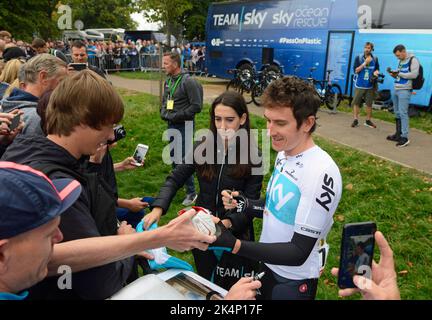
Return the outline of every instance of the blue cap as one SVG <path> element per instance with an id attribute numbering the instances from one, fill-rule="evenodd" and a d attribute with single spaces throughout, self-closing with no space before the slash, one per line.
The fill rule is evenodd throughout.
<path id="1" fill-rule="evenodd" d="M 18 164 L 11 162 L 0 162 L 0 239 L 8 239 L 41 226 L 55 218 L 67 209 L 77 200 L 81 193 L 81 186 L 78 181 L 71 179 L 59 179 L 51 180 L 41 172 L 34 169 L 28 166 Z"/>

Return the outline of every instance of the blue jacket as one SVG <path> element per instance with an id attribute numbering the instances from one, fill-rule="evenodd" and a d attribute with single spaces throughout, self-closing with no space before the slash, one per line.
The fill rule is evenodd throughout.
<path id="1" fill-rule="evenodd" d="M 20 109 L 24 112 L 23 119 L 21 119 L 25 122 L 25 126 L 21 134 L 44 134 L 40 126 L 41 119 L 37 113 L 37 106 L 39 98 L 29 93 L 17 88 L 14 88 L 11 93 L 10 96 L 0 101 L 0 105 L 2 106 L 3 112 L 9 112 L 16 109 Z"/>

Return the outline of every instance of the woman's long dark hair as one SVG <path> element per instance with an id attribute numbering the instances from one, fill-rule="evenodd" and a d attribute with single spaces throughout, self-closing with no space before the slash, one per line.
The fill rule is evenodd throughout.
<path id="1" fill-rule="evenodd" d="M 217 97 L 213 102 L 210 109 L 210 129 L 213 139 L 215 153 L 214 158 L 215 163 L 217 163 L 217 137 L 218 135 L 215 123 L 215 108 L 219 105 L 223 105 L 232 108 L 240 118 L 246 113 L 246 120 L 244 124 L 239 127 L 247 130 L 248 146 L 247 150 L 249 151 L 247 164 L 238 164 L 235 166 L 235 170 L 230 170 L 229 175 L 235 178 L 240 178 L 251 174 L 250 149 L 251 145 L 250 140 L 250 127 L 249 112 L 245 101 L 242 95 L 234 91 L 226 91 Z M 197 167 L 197 173 L 208 180 L 215 178 L 217 166 L 213 164 L 206 163 Z M 240 161 L 240 144 L 239 137 L 236 137 L 236 158 L 239 163 Z M 205 139 L 200 143 L 206 143 Z"/>

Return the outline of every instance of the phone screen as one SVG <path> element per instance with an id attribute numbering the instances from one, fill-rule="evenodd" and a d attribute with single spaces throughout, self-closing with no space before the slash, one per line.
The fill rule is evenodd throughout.
<path id="1" fill-rule="evenodd" d="M 9 130 L 12 131 L 16 129 L 19 125 L 20 121 L 20 116 L 18 113 L 12 120 L 10 126 L 9 125 Z"/>
<path id="2" fill-rule="evenodd" d="M 145 158 L 145 156 L 148 150 L 148 146 L 144 145 L 138 145 L 133 156 L 134 159 L 137 164 L 142 165 L 143 162 Z"/>
<path id="3" fill-rule="evenodd" d="M 374 222 L 366 222 L 364 223 L 360 223 L 348 224 L 344 226 L 341 247 L 340 265 L 338 279 L 338 286 L 341 288 L 357 288 L 353 282 L 353 275 L 361 275 L 371 279 L 371 268 L 375 243 L 374 238 L 374 234 L 376 230 L 376 226 Z"/>
<path id="4" fill-rule="evenodd" d="M 70 65 L 74 70 L 79 71 L 87 69 L 87 64 L 85 63 L 71 63 Z"/>

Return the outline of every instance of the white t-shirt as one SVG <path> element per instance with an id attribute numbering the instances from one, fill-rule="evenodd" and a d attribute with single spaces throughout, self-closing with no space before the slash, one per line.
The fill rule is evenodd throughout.
<path id="1" fill-rule="evenodd" d="M 260 242 L 267 243 L 278 243 L 291 242 L 294 232 L 319 239 L 325 239 L 333 223 L 333 215 L 340 200 L 342 189 L 342 181 L 338 167 L 330 156 L 318 146 L 315 146 L 296 156 L 286 156 L 284 152 L 279 152 L 275 163 L 275 167 L 267 188 L 265 208 L 263 218 L 263 227 Z M 319 278 L 319 270 L 321 265 L 319 257 L 319 240 L 306 261 L 302 266 L 290 266 L 266 264 L 272 271 L 285 278 L 296 280 L 315 278 Z"/>

